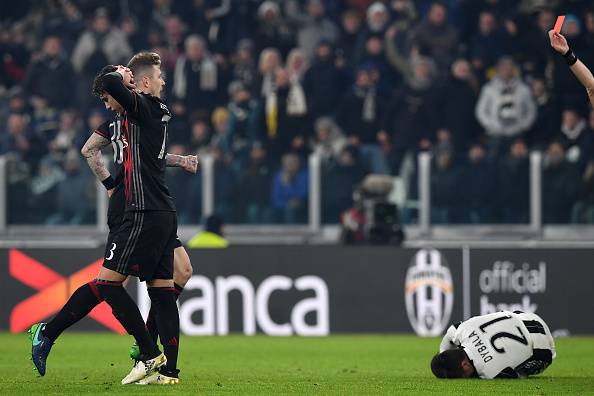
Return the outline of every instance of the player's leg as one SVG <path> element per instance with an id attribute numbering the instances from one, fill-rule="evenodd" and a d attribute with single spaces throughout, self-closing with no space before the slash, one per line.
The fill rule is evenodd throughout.
<path id="1" fill-rule="evenodd" d="M 55 341 L 62 332 L 67 328 L 71 326 L 87 315 L 92 309 L 102 301 L 98 291 L 94 280 L 83 285 L 76 290 L 64 306 L 52 320 L 47 323 L 38 323 L 33 325 L 29 331 L 30 336 L 32 343 L 32 355 L 31 359 L 40 375 L 45 375 L 47 358 Z"/>
<path id="2" fill-rule="evenodd" d="M 176 299 L 178 299 L 186 284 L 192 276 L 193 270 L 189 256 L 179 239 L 177 237 L 174 252 L 174 260 L 173 265 L 174 269 L 173 274 L 174 284 Z M 155 319 L 155 312 L 154 307 L 152 304 L 147 319 L 147 327 L 156 344 L 158 336 L 158 331 Z M 133 359 L 135 354 L 134 347 L 131 348 L 131 356 Z"/>
<path id="3" fill-rule="evenodd" d="M 177 382 L 177 354 L 179 339 L 179 318 L 176 301 L 176 297 L 173 279 L 173 261 L 176 227 L 176 217 L 174 212 L 160 212 L 145 212 L 143 220 L 143 229 L 140 233 L 138 243 L 135 248 L 130 254 L 130 262 L 135 264 L 131 268 L 137 272 L 133 275 L 138 275 L 141 280 L 147 280 L 148 292 L 154 312 L 155 319 L 167 361 L 171 356 L 171 363 L 162 369 L 162 373 L 167 373 L 167 378 L 172 378 L 172 381 Z"/>
<path id="4" fill-rule="evenodd" d="M 129 334 L 133 335 L 140 349 L 140 355 L 131 372 L 122 380 L 123 384 L 133 383 L 149 375 L 163 365 L 166 360 L 165 356 L 160 352 L 147 330 L 144 321 L 136 304 L 123 287 L 123 282 L 128 275 L 137 276 L 137 268 L 134 259 L 134 253 L 140 248 L 147 248 L 139 241 L 143 235 L 152 232 L 145 227 L 144 214 L 139 212 L 131 212 L 126 214 L 122 223 L 114 237 L 112 245 L 107 247 L 109 251 L 105 258 L 103 265 L 97 280 L 97 286 L 101 298 L 109 304 L 114 315 Z"/>
<path id="5" fill-rule="evenodd" d="M 179 315 L 176 302 L 177 294 L 174 284 L 173 268 L 174 256 L 174 248 L 178 246 L 176 234 L 177 226 L 175 213 L 163 212 L 159 220 L 160 228 L 165 232 L 169 226 L 169 233 L 165 233 L 161 236 L 164 243 L 158 262 L 151 275 L 147 275 L 147 286 L 161 343 L 168 362 L 160 371 L 160 377 L 155 374 L 151 383 L 177 383 L 178 374 L 177 361 L 179 346 Z M 164 377 L 166 382 L 158 381 Z M 146 381 L 152 379 L 147 377 Z"/>
<path id="6" fill-rule="evenodd" d="M 44 376 L 46 368 L 46 360 L 53 344 L 63 331 L 73 325 L 84 317 L 96 306 L 103 301 L 97 286 L 97 280 L 95 279 L 79 287 L 72 295 L 64 306 L 53 319 L 46 323 L 40 323 L 33 325 L 29 331 L 32 343 L 32 360 L 40 375 Z M 114 254 L 111 248 L 114 244 L 115 233 L 109 235 L 105 255 L 106 259 Z M 121 274 L 115 274 L 119 278 Z"/>

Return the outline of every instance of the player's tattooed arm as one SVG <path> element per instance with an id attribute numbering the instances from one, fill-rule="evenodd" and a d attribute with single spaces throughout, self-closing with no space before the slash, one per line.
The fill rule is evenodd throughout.
<path id="1" fill-rule="evenodd" d="M 190 173 L 196 174 L 198 165 L 198 158 L 196 155 L 180 156 L 182 155 L 171 154 L 167 153 L 165 157 L 166 162 L 166 166 L 171 167 L 179 167 Z"/>
<path id="2" fill-rule="evenodd" d="M 89 166 L 98 179 L 103 182 L 111 176 L 107 168 L 104 163 L 101 151 L 102 149 L 110 144 L 110 140 L 94 132 L 88 139 L 81 150 L 81 153 L 86 160 Z"/>

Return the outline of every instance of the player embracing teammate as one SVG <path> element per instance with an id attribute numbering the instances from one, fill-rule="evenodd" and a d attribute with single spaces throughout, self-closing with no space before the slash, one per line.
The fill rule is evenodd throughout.
<path id="1" fill-rule="evenodd" d="M 167 125 L 172 115 L 160 98 L 164 82 L 161 75 L 159 55 L 145 52 L 134 56 L 128 66 L 106 66 L 96 77 L 93 90 L 116 115 L 114 121 L 101 127 L 90 137 L 82 151 L 93 171 L 111 195 L 108 222 L 110 228 L 103 265 L 96 279 L 80 287 L 51 322 L 34 325 L 31 330 L 32 340 L 32 359 L 41 376 L 45 374 L 46 360 L 54 342 L 63 331 L 84 317 L 101 301 L 106 301 L 127 332 L 134 336 L 138 350 L 131 353 L 137 359 L 130 374 L 122 380 L 122 384 L 139 383 L 173 384 L 178 382 L 177 358 L 179 345 L 179 317 L 176 302 L 177 296 L 191 275 L 191 266 L 187 255 L 177 237 L 177 218 L 174 204 L 165 183 L 165 166 L 180 166 L 191 172 L 196 172 L 197 161 L 195 157 L 170 156 L 166 154 Z M 147 283 L 152 308 L 146 326 L 136 305 L 121 284 L 130 274 Z M 100 149 L 111 143 L 114 150 L 114 161 L 120 170 L 113 179 L 103 164 Z M 157 332 L 165 353 L 161 353 L 156 344 Z"/>

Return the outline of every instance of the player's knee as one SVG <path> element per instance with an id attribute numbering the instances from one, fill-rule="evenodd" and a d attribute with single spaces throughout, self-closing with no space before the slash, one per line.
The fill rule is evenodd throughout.
<path id="1" fill-rule="evenodd" d="M 189 257 L 185 251 L 175 255 L 175 259 L 174 282 L 180 285 L 183 286 L 189 281 L 193 274 L 193 268 Z"/>

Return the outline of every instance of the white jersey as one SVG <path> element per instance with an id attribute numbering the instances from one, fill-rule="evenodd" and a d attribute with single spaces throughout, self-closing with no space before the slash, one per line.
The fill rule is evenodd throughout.
<path id="1" fill-rule="evenodd" d="M 440 346 L 440 352 L 459 347 L 463 348 L 474 366 L 479 377 L 489 379 L 499 377 L 514 378 L 523 377 L 541 372 L 549 365 L 556 355 L 554 342 L 548 327 L 540 317 L 532 313 L 518 313 L 504 311 L 496 313 L 473 317 L 459 324 L 450 326 Z"/>

